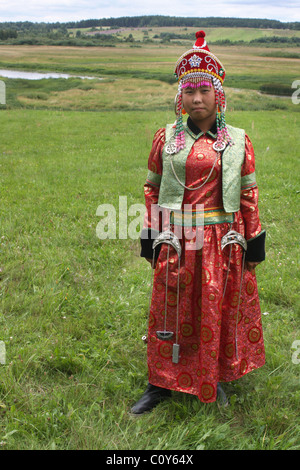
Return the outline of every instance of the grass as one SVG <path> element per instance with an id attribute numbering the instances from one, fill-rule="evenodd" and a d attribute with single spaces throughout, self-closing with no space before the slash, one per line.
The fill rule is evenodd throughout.
<path id="1" fill-rule="evenodd" d="M 16 79 L 5 79 L 7 95 L 7 108 L 12 109 L 21 107 L 31 109 L 74 110 L 90 111 L 151 110 L 170 110 L 172 103 L 177 92 L 177 85 L 155 80 L 143 80 L 136 78 L 128 78 L 113 78 L 101 80 L 59 79 L 47 79 L 35 81 Z M 280 110 L 298 112 L 299 108 L 292 103 L 291 96 L 276 96 L 276 94 L 287 95 L 296 92 L 291 87 L 279 85 L 260 85 L 261 90 L 268 90 L 272 95 L 264 94 L 258 89 L 243 89 L 243 83 L 239 83 L 241 88 L 225 87 L 228 104 L 231 110 Z M 259 86 L 259 80 L 255 86 Z"/>
<path id="2" fill-rule="evenodd" d="M 168 83 L 174 83 L 172 74 L 174 65 L 179 56 L 186 50 L 186 45 L 144 45 L 140 48 L 133 48 L 124 44 L 112 49 L 97 47 L 93 48 L 40 46 L 0 46 L 0 67 L 28 70 L 52 71 L 108 78 L 132 78 L 144 80 L 152 80 L 159 79 Z M 227 86 L 240 88 L 257 89 L 262 85 L 273 81 L 286 86 L 299 78 L 299 59 L 288 57 L 261 57 L 262 53 L 273 53 L 286 52 L 286 48 L 271 48 L 240 46 L 223 47 L 215 45 L 212 49 L 217 56 L 222 58 L 222 62 L 226 70 L 230 71 L 226 79 Z M 292 49 L 292 53 L 296 54 L 300 52 L 299 46 Z"/>
<path id="3" fill-rule="evenodd" d="M 95 77 L 95 80 L 82 80 L 76 77 L 69 79 L 46 79 L 37 81 L 4 79 L 7 91 L 7 109 L 17 108 L 95 111 L 120 110 L 169 110 L 178 89 L 172 73 L 174 63 L 183 50 L 183 46 L 175 45 L 144 45 L 140 48 L 133 48 L 124 44 L 112 49 L 98 47 L 94 48 L 39 46 L 0 46 L 0 67 L 31 71 L 50 71 Z M 286 50 L 248 46 L 214 46 L 214 52 L 221 57 L 225 67 L 229 72 L 226 77 L 225 90 L 230 100 L 230 106 L 235 110 L 267 110 L 298 111 L 299 107 L 294 106 L 290 97 L 284 99 L 268 95 L 262 96 L 260 92 L 266 89 L 277 95 L 290 95 L 296 91 L 291 86 L 299 77 L 299 59 L 292 57 L 278 57 L 278 54 L 286 55 Z M 263 53 L 277 56 L 261 57 Z M 298 54 L 299 48 L 293 48 L 293 53 Z"/>
<path id="4" fill-rule="evenodd" d="M 292 343 L 299 338 L 299 271 L 297 202 L 299 195 L 296 178 L 298 113 L 259 112 L 229 112 L 231 124 L 246 127 L 256 149 L 261 201 L 260 206 L 263 223 L 268 232 L 267 261 L 258 268 L 258 276 L 263 316 L 267 356 L 266 366 L 235 383 L 228 384 L 226 389 L 232 399 L 229 409 L 219 409 L 216 404 L 202 405 L 196 397 L 175 394 L 173 401 L 160 405 L 152 414 L 137 420 L 128 415 L 128 409 L 143 391 L 147 381 L 146 351 L 141 340 L 146 324 L 150 274 L 148 266 L 140 259 L 138 240 L 99 240 L 96 236 L 98 204 L 109 203 L 118 208 L 119 195 L 127 195 L 129 205 L 143 202 L 142 189 L 153 132 L 164 122 L 172 120 L 172 112 L 75 112 L 43 110 L 7 110 L 1 112 L 3 134 L 1 166 L 1 279 L 0 310 L 1 338 L 6 344 L 7 364 L 0 366 L 0 441 L 3 449 L 143 449 L 154 450 L 239 449 L 299 449 L 299 365 L 291 362 Z M 280 130 L 274 139 L 273 128 Z"/>
<path id="5" fill-rule="evenodd" d="M 288 37 L 299 37 L 300 33 L 296 30 L 276 29 L 252 28 L 224 27 L 220 28 L 212 27 L 205 27 L 206 35 L 210 43 L 221 40 L 240 41 L 241 39 L 246 42 L 257 39 L 268 37 L 277 36 L 285 38 Z M 185 44 L 190 44 L 190 39 L 183 39 L 188 36 L 193 40 L 195 36 L 195 27 L 171 27 L 154 27 L 132 28 L 127 28 L 120 31 L 117 35 L 120 39 L 127 39 L 130 33 L 134 40 L 143 42 L 145 39 L 149 39 L 155 42 L 161 42 L 161 33 L 177 34 L 177 40 Z M 82 28 L 80 29 L 83 34 L 89 32 L 91 28 Z M 76 35 L 77 27 L 75 30 L 71 30 L 74 36 Z M 203 29 L 200 24 L 198 29 Z"/>
<path id="6" fill-rule="evenodd" d="M 177 86 L 160 81 L 128 77 L 121 81 L 115 76 L 102 81 L 52 80 L 33 83 L 7 80 L 7 108 L 0 110 L 2 136 L 0 170 L 0 340 L 6 344 L 6 364 L 0 365 L 0 449 L 127 450 L 299 450 L 299 364 L 292 360 L 294 341 L 299 340 L 299 218 L 298 151 L 299 105 L 292 105 L 290 98 L 276 98 L 258 93 L 257 89 L 226 87 L 228 101 L 227 122 L 246 129 L 254 145 L 256 154 L 261 218 L 267 233 L 267 260 L 257 269 L 267 360 L 265 367 L 225 386 L 231 405 L 224 410 L 216 404 L 203 405 L 193 396 L 176 393 L 171 401 L 159 405 L 151 414 L 135 419 L 128 414 L 129 408 L 143 393 L 147 381 L 146 350 L 141 340 L 146 328 L 150 275 L 149 266 L 139 257 L 139 239 L 100 240 L 95 234 L 100 219 L 96 209 L 102 204 L 111 204 L 116 210 L 118 229 L 119 196 L 127 196 L 127 206 L 144 203 L 143 188 L 147 170 L 147 160 L 154 132 L 163 125 L 174 120 L 172 105 Z M 65 61 L 71 71 L 83 67 L 90 71 L 101 65 L 110 71 L 109 54 L 102 49 L 82 51 L 75 48 L 6 48 L 0 47 L 1 61 L 18 65 L 21 59 L 28 69 L 38 60 L 53 70 Z M 129 69 L 142 70 L 142 53 L 153 65 L 158 48 L 143 49 L 116 49 L 116 60 L 120 60 L 122 51 Z M 158 57 L 166 71 L 176 50 L 171 46 Z M 242 56 L 242 50 L 232 48 L 232 68 L 237 67 L 237 55 Z M 264 66 L 273 70 L 275 58 L 270 58 Z M 281 59 L 283 64 L 295 64 L 295 59 Z M 298 78 L 294 70 L 290 76 Z"/>

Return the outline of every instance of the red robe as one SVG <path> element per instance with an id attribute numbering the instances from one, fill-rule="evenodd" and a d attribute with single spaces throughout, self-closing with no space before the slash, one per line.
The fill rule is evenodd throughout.
<path id="1" fill-rule="evenodd" d="M 243 276 L 240 304 L 238 304 L 242 266 L 242 249 L 240 245 L 232 245 L 230 268 L 224 298 L 223 293 L 226 278 L 229 255 L 229 246 L 221 251 L 221 239 L 231 228 L 228 222 L 204 225 L 204 241 L 202 249 L 192 250 L 186 248 L 187 240 L 181 238 L 182 253 L 180 263 L 179 322 L 178 342 L 180 345 L 180 358 L 177 364 L 172 363 L 172 345 L 175 339 L 167 341 L 157 338 L 156 331 L 164 330 L 166 283 L 166 273 L 168 245 L 162 244 L 154 274 L 153 291 L 150 311 L 147 350 L 149 379 L 151 384 L 173 390 L 197 395 L 202 402 L 212 402 L 216 400 L 218 382 L 225 382 L 237 379 L 254 369 L 263 366 L 265 357 L 259 300 L 255 274 L 245 270 Z M 194 144 L 186 162 L 186 186 L 196 187 L 204 182 L 216 158 L 216 153 L 212 147 L 214 140 L 209 134 L 203 134 Z M 248 240 L 257 237 L 261 232 L 258 207 L 258 190 L 256 185 L 249 189 L 241 190 L 240 211 L 234 214 L 234 220 L 231 229 L 238 231 Z M 205 213 L 217 213 L 222 210 L 221 158 L 219 158 L 210 178 L 201 189 L 194 191 L 185 190 L 182 204 L 203 204 Z M 167 301 L 167 330 L 176 331 L 178 257 L 172 245 L 169 249 Z M 157 174 L 162 175 L 162 151 L 165 141 L 165 129 L 161 129 L 155 134 L 147 168 Z M 151 205 L 158 203 L 159 187 L 147 181 L 144 187 L 147 212 L 144 228 L 151 228 Z M 241 176 L 248 175 L 255 171 L 255 161 L 253 147 L 247 135 L 244 161 Z"/>

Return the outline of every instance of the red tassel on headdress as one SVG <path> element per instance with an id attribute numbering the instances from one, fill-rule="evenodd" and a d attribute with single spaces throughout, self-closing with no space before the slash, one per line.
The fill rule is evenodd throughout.
<path id="1" fill-rule="evenodd" d="M 208 51 L 209 51 L 209 49 L 206 42 L 205 37 L 206 36 L 205 32 L 201 30 L 196 33 L 196 41 L 193 47 L 196 48 L 204 49 Z"/>
<path id="2" fill-rule="evenodd" d="M 196 31 L 195 35 L 197 39 L 200 38 L 204 38 L 206 35 L 204 31 L 202 30 L 197 32 Z"/>

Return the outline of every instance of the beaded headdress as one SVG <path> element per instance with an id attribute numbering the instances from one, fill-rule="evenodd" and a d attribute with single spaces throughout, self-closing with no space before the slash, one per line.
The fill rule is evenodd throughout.
<path id="1" fill-rule="evenodd" d="M 213 86 L 215 91 L 216 109 L 217 140 L 213 148 L 222 151 L 228 145 L 234 144 L 229 136 L 225 120 L 225 114 L 226 104 L 224 91 L 222 86 L 225 78 L 225 70 L 222 64 L 216 56 L 210 52 L 205 39 L 205 31 L 200 31 L 196 33 L 196 41 L 193 48 L 184 53 L 177 61 L 175 67 L 175 75 L 178 80 L 178 91 L 175 110 L 177 118 L 175 132 L 176 152 L 185 147 L 185 140 L 183 128 L 182 111 L 182 90 L 187 87 L 196 88 L 202 86 Z"/>

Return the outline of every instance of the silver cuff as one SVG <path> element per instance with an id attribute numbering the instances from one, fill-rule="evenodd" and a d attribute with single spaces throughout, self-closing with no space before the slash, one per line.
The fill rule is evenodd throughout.
<path id="1" fill-rule="evenodd" d="M 169 230 L 165 230 L 167 231 L 162 232 L 158 235 L 154 241 L 152 246 L 153 250 L 154 250 L 157 245 L 164 243 L 171 245 L 175 249 L 177 253 L 179 258 L 181 257 L 181 246 L 178 238 L 174 233 Z"/>
<path id="2" fill-rule="evenodd" d="M 221 242 L 221 249 L 223 250 L 228 244 L 232 244 L 236 243 L 242 246 L 245 252 L 246 250 L 247 252 L 247 242 L 245 238 L 239 233 L 233 230 L 230 231 L 222 237 Z"/>

